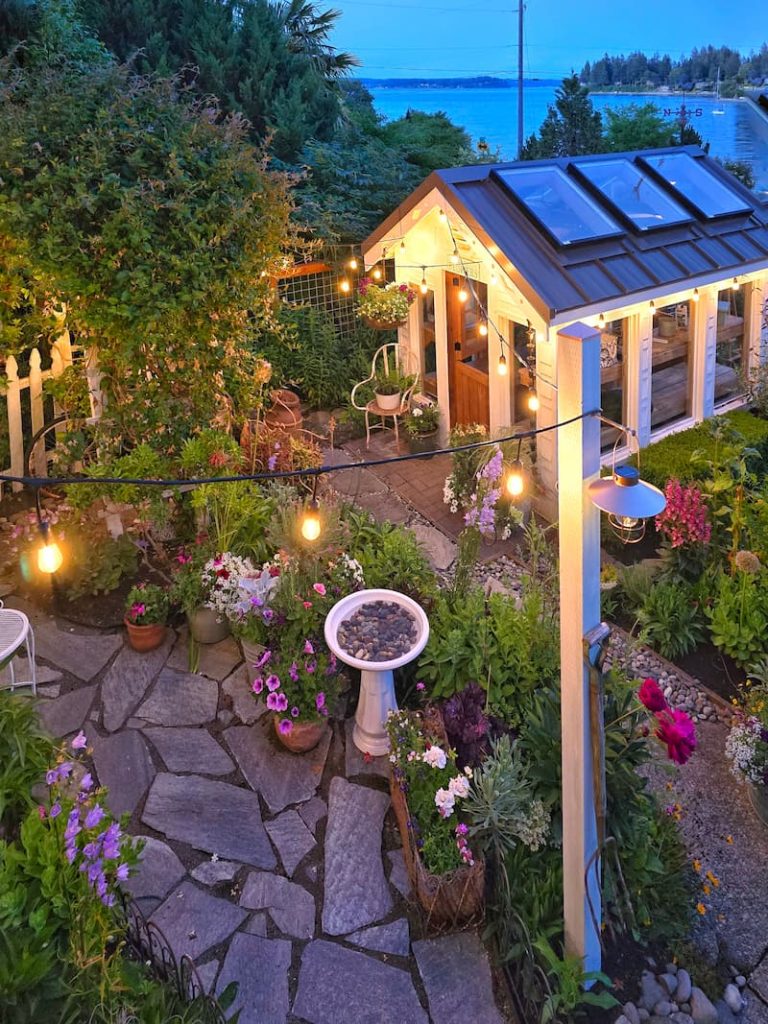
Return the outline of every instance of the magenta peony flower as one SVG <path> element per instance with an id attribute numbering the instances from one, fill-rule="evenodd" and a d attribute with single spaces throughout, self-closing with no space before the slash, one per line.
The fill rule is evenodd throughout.
<path id="1" fill-rule="evenodd" d="M 667 755 L 675 764 L 683 765 L 689 760 L 696 748 L 697 742 L 694 723 L 685 712 L 668 709 L 657 714 L 657 728 L 655 734 L 658 739 L 667 746 Z"/>
<path id="2" fill-rule="evenodd" d="M 654 713 L 660 712 L 668 709 L 667 702 L 660 687 L 655 679 L 648 677 L 643 682 L 637 693 L 639 701 L 650 711 Z"/>

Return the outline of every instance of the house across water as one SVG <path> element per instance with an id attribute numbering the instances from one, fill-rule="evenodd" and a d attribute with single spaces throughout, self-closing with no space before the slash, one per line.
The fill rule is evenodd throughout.
<path id="1" fill-rule="evenodd" d="M 698 148 L 686 147 L 607 155 L 456 168 L 433 173 L 363 244 L 365 266 L 377 265 L 389 279 L 410 283 L 419 294 L 398 340 L 421 369 L 423 389 L 441 405 L 445 426 L 482 422 L 497 436 L 514 428 L 549 425 L 557 421 L 556 335 L 578 322 L 594 328 L 601 340 L 600 400 L 605 415 L 636 430 L 641 446 L 743 403 L 743 375 L 768 357 L 768 206 Z M 543 484 L 553 491 L 556 478 L 556 430 L 537 437 L 537 468 Z M 619 433 L 605 425 L 601 440 L 608 459 Z"/>

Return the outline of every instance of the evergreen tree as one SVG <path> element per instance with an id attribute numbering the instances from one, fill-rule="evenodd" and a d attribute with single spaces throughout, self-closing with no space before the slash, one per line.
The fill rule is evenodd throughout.
<path id="1" fill-rule="evenodd" d="M 524 146 L 523 159 L 538 159 L 563 156 L 574 156 L 602 152 L 604 148 L 601 114 L 594 109 L 589 97 L 589 89 L 580 83 L 577 75 L 573 74 L 563 80 L 562 84 L 556 91 L 556 103 L 548 107 L 548 112 L 538 133 L 529 137 Z"/>

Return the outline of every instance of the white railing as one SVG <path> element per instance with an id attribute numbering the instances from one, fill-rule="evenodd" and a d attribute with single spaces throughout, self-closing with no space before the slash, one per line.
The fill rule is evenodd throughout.
<path id="1" fill-rule="evenodd" d="M 9 464 L 0 471 L 16 476 L 24 476 L 24 454 L 34 434 L 43 427 L 46 421 L 44 405 L 43 385 L 46 380 L 60 376 L 73 362 L 73 351 L 68 331 L 63 331 L 51 347 L 51 367 L 43 371 L 40 351 L 34 347 L 29 354 L 29 371 L 27 377 L 19 377 L 19 367 L 17 359 L 12 354 L 5 358 L 4 398 L 6 407 L 9 454 Z M 30 463 L 31 474 L 45 478 L 48 474 L 48 461 L 50 454 L 50 442 L 41 441 L 32 453 Z M 12 483 L 12 491 L 20 491 L 24 486 L 19 483 Z M 84 364 L 84 372 L 90 377 Z"/>

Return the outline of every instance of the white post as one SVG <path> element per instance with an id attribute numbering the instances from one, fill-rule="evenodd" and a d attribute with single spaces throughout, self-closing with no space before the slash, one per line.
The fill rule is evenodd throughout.
<path id="1" fill-rule="evenodd" d="M 29 365 L 29 395 L 31 414 L 31 426 L 33 434 L 42 429 L 44 421 L 43 396 L 42 387 L 43 380 L 41 366 L 41 357 L 38 348 L 33 348 L 30 354 Z M 47 476 L 47 466 L 44 443 L 39 441 L 31 455 L 31 468 L 35 476 Z"/>
<path id="2" fill-rule="evenodd" d="M 12 475 L 17 476 L 23 475 L 24 464 L 24 441 L 21 408 L 21 387 L 18 375 L 18 363 L 14 356 L 9 356 L 6 360 L 6 375 L 7 381 L 6 392 L 10 453 L 10 470 Z M 23 484 L 13 482 L 12 491 L 17 492 L 23 489 Z"/>
<path id="3" fill-rule="evenodd" d="M 558 478 L 561 638 L 562 789 L 565 941 L 567 953 L 583 958 L 585 971 L 600 970 L 601 958 L 599 930 L 601 915 L 596 813 L 594 803 L 588 671 L 585 662 L 583 644 L 585 634 L 600 622 L 600 513 L 587 496 L 587 484 L 600 475 L 600 425 L 597 417 L 588 417 L 558 429 Z M 600 335 L 596 329 L 577 322 L 557 335 L 557 418 L 559 423 L 600 407 Z"/>

